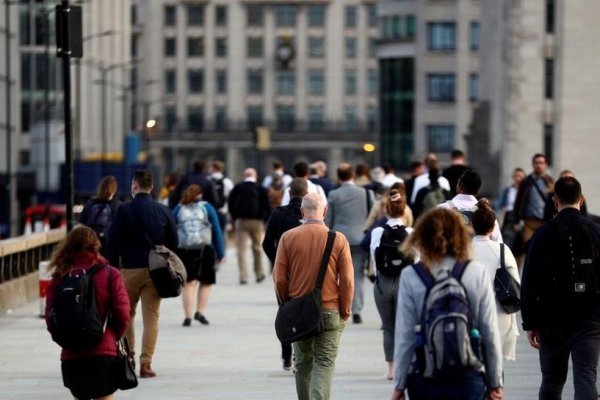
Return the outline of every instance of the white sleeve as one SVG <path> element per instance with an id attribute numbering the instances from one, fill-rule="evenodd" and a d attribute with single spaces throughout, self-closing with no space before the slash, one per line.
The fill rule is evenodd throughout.
<path id="1" fill-rule="evenodd" d="M 447 191 L 452 191 L 450 187 L 449 181 L 444 177 L 443 176 L 439 176 L 438 178 L 438 182 L 440 186 L 444 189 L 449 190 Z"/>
<path id="2" fill-rule="evenodd" d="M 491 239 L 500 243 L 503 243 L 503 239 L 498 222 L 496 219 L 494 226 L 494 228 L 490 236 Z"/>
<path id="3" fill-rule="evenodd" d="M 289 187 L 285 189 L 284 192 L 281 202 L 281 206 L 289 205 L 290 199 Z"/>
<path id="4" fill-rule="evenodd" d="M 373 230 L 371 234 L 370 251 L 371 262 L 374 267 L 375 265 L 375 252 L 378 247 L 379 247 L 384 229 L 385 228 L 379 227 L 378 227 L 374 229 Z"/>

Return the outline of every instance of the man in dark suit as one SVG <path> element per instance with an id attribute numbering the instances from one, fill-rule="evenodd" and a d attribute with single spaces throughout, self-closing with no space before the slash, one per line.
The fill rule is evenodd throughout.
<path id="1" fill-rule="evenodd" d="M 194 163 L 193 171 L 187 175 L 183 177 L 172 193 L 169 198 L 169 208 L 172 209 L 180 202 L 183 191 L 190 185 L 195 184 L 201 187 L 202 190 L 203 200 L 208 202 L 218 210 L 221 206 L 219 197 L 213 180 L 210 175 L 206 172 L 206 167 L 204 162 L 199 160 Z"/>
<path id="2" fill-rule="evenodd" d="M 152 358 L 156 347 L 158 332 L 158 321 L 161 298 L 150 276 L 148 265 L 148 255 L 152 245 L 163 245 L 172 250 L 176 250 L 177 244 L 177 237 L 176 226 L 172 214 L 168 208 L 152 199 L 153 179 L 151 172 L 146 170 L 138 170 L 134 174 L 130 189 L 134 200 L 124 204 L 117 210 L 108 234 L 108 257 L 111 265 L 120 266 L 121 274 L 127 290 L 131 306 L 131 317 L 126 336 L 132 349 L 135 349 L 135 342 L 134 321 L 137 304 L 141 299 L 144 331 L 142 337 L 140 360 L 140 378 L 149 378 L 157 376 L 151 367 Z"/>

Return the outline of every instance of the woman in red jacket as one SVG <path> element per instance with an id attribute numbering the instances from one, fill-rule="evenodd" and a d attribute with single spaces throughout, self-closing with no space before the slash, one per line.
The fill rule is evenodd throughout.
<path id="1" fill-rule="evenodd" d="M 105 266 L 92 276 L 91 281 L 95 289 L 96 304 L 99 316 L 103 322 L 110 315 L 105 332 L 99 343 L 84 351 L 78 352 L 63 349 L 61 355 L 61 366 L 64 386 L 68 388 L 76 399 L 113 399 L 112 395 L 117 389 L 116 379 L 117 353 L 116 340 L 123 335 L 130 319 L 130 303 L 119 270 L 108 265 L 107 261 L 99 254 L 100 243 L 94 231 L 88 227 L 80 226 L 70 232 L 53 253 L 50 264 L 54 272 L 47 293 L 46 314 L 46 323 L 50 330 L 50 317 L 54 302 L 56 289 L 70 272 L 76 270 L 87 270 L 98 264 Z"/>

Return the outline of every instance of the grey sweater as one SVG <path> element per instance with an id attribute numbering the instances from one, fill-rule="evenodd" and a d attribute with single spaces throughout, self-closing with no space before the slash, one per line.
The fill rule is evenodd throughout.
<path id="1" fill-rule="evenodd" d="M 481 334 L 486 354 L 486 373 L 492 387 L 502 387 L 502 355 L 501 342 L 497 324 L 496 306 L 494 291 L 487 271 L 483 265 L 475 261 L 471 261 L 465 270 L 461 282 L 465 288 L 474 317 L 474 322 Z M 395 389 L 405 389 L 407 377 L 415 348 L 415 326 L 421 323 L 421 316 L 426 292 L 426 288 L 412 266 L 403 270 L 400 278 L 398 304 L 396 317 L 394 358 L 395 364 Z M 434 265 L 431 271 L 434 276 L 443 268 L 451 269 L 455 263 L 454 258 L 446 257 L 440 264 Z"/>

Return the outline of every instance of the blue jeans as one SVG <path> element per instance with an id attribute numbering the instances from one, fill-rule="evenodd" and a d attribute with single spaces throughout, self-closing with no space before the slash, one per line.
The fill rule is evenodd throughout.
<path id="1" fill-rule="evenodd" d="M 331 386 L 339 342 L 345 323 L 337 311 L 324 310 L 322 313 L 324 331 L 320 334 L 314 337 L 294 343 L 294 349 L 296 373 L 295 376 L 297 396 L 299 400 L 328 400 L 330 397 Z"/>
<path id="2" fill-rule="evenodd" d="M 539 400 L 560 400 L 562 396 L 562 390 L 567 378 L 569 357 L 572 357 L 573 371 L 573 381 L 575 392 L 574 400 L 586 400 L 598 398 L 596 386 L 597 369 L 600 349 L 600 328 L 596 327 L 583 328 L 576 331 L 565 332 L 559 326 L 540 332 L 541 347 L 539 353 L 540 363 L 542 374 L 542 382 L 539 393 Z"/>
<path id="3" fill-rule="evenodd" d="M 477 373 L 467 375 L 461 379 L 456 379 L 440 382 L 414 375 L 410 376 L 407 385 L 408 392 L 410 400 L 483 400 L 484 398 L 486 389 L 484 375 Z"/>

